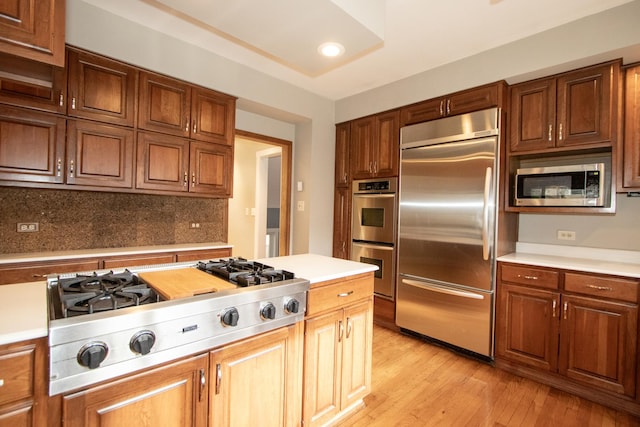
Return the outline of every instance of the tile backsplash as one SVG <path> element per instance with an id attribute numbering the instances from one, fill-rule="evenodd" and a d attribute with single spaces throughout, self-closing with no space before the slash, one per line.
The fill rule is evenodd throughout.
<path id="1" fill-rule="evenodd" d="M 4 254 L 157 245 L 198 243 L 227 241 L 227 221 L 228 199 L 214 199 L 101 192 L 0 187 L 0 253 Z M 38 223 L 39 232 L 17 232 L 17 223 Z M 189 228 L 192 223 L 200 224 L 199 228 Z"/>

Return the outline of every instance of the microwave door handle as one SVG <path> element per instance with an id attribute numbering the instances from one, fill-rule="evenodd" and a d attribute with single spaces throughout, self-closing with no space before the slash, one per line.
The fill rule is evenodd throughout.
<path id="1" fill-rule="evenodd" d="M 492 167 L 487 167 L 485 175 L 484 189 L 483 202 L 483 221 L 481 233 L 482 239 L 483 260 L 489 260 L 489 218 L 490 204 L 489 199 L 491 194 L 492 172 Z"/>
<path id="2" fill-rule="evenodd" d="M 444 294 L 466 298 L 471 299 L 483 300 L 485 296 L 481 294 L 448 288 L 437 286 L 433 284 L 428 284 L 424 283 L 414 280 L 406 279 L 402 279 L 402 283 L 411 286 L 435 292 Z"/>

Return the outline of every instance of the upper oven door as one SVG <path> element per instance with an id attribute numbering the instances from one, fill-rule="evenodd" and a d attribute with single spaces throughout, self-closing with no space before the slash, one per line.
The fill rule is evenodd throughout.
<path id="1" fill-rule="evenodd" d="M 396 214 L 395 216 L 396 202 L 396 193 L 372 194 L 361 194 L 353 193 L 352 236 L 353 240 L 382 243 L 395 244 Z"/>

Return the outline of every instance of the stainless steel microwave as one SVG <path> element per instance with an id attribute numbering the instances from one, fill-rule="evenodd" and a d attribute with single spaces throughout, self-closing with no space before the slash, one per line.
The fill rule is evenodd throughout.
<path id="1" fill-rule="evenodd" d="M 518 169 L 515 178 L 515 206 L 569 206 L 602 207 L 605 201 L 605 163 L 592 163 L 587 164 L 526 168 Z"/>

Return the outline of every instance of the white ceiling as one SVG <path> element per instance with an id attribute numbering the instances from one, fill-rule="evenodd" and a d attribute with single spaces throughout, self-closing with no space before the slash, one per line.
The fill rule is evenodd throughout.
<path id="1" fill-rule="evenodd" d="M 228 0 L 82 0 L 88 3 L 140 24 L 162 32 L 330 99 L 337 100 L 407 77 L 629 2 L 634 0 Z M 323 41 L 337 41 L 345 45 L 345 55 L 339 58 L 321 58 L 316 49 Z"/>

